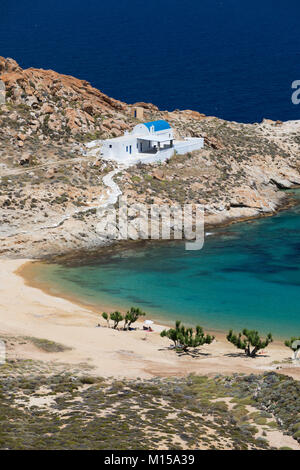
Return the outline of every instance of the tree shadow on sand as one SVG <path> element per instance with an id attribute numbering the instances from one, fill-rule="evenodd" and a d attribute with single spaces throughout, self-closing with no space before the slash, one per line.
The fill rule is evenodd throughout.
<path id="1" fill-rule="evenodd" d="M 195 358 L 200 357 L 205 357 L 212 356 L 212 354 L 203 352 L 201 350 L 195 349 L 186 350 L 178 349 L 172 346 L 168 347 L 158 349 L 159 351 L 163 351 L 170 350 L 175 352 L 179 357 L 183 356 L 187 356 Z"/>
<path id="2" fill-rule="evenodd" d="M 236 357 L 245 358 L 256 359 L 261 357 L 263 358 L 267 358 L 271 356 L 267 354 L 259 354 L 253 357 L 249 356 L 248 356 L 244 353 L 240 352 L 242 353 L 236 352 L 238 353 L 227 353 L 223 355 L 227 357 L 238 358 Z"/>

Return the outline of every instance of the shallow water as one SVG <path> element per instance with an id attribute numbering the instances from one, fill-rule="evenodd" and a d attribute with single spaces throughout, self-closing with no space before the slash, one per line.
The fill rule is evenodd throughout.
<path id="1" fill-rule="evenodd" d="M 295 334 L 300 335 L 300 205 L 272 217 L 233 225 L 225 230 L 216 231 L 217 235 L 207 237 L 203 249 L 199 251 L 186 251 L 182 242 L 174 242 L 151 245 L 138 249 L 130 249 L 117 253 L 112 257 L 95 259 L 87 265 L 72 267 L 56 265 L 36 265 L 33 269 L 33 278 L 39 282 L 45 282 L 50 285 L 53 292 L 71 295 L 82 301 L 98 306 L 105 304 L 124 309 L 134 305 L 142 307 L 151 317 L 167 321 L 182 320 L 190 324 L 199 324 L 215 330 L 225 330 L 229 328 L 253 328 L 266 332 L 270 331 L 278 337 Z"/>

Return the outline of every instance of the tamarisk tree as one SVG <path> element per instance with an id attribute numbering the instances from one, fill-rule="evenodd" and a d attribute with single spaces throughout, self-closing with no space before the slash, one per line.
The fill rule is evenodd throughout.
<path id="1" fill-rule="evenodd" d="M 237 335 L 231 329 L 227 336 L 227 340 L 233 344 L 239 349 L 243 349 L 248 357 L 255 357 L 258 351 L 267 347 L 273 340 L 271 333 L 268 334 L 265 340 L 261 339 L 257 331 L 253 330 L 244 329 L 242 332 Z M 253 348 L 251 351 L 251 347 Z"/>
<path id="2" fill-rule="evenodd" d="M 135 307 L 131 307 L 131 309 L 126 313 L 125 318 L 124 330 L 128 330 L 131 326 L 134 323 L 141 317 L 146 315 L 145 311 L 144 313 L 140 308 Z"/>
<path id="3" fill-rule="evenodd" d="M 195 329 L 191 328 L 187 328 L 181 324 L 181 321 L 176 321 L 175 327 L 168 330 L 163 330 L 160 335 L 162 337 L 166 337 L 173 341 L 174 345 L 176 349 L 180 349 L 187 352 L 189 348 L 196 348 L 205 344 L 210 344 L 214 340 L 214 336 L 209 335 L 205 335 L 202 327 L 198 325 Z"/>
<path id="4" fill-rule="evenodd" d="M 110 319 L 115 322 L 114 323 L 113 327 L 115 330 L 118 326 L 119 322 L 121 322 L 124 318 L 122 314 L 118 311 L 116 311 L 110 314 Z"/>
<path id="5" fill-rule="evenodd" d="M 289 340 L 286 340 L 284 344 L 291 349 L 294 353 L 294 360 L 296 360 L 299 352 L 300 350 L 300 337 L 296 338 L 297 337 L 293 337 Z"/>
<path id="6" fill-rule="evenodd" d="M 109 315 L 105 312 L 103 312 L 102 315 L 103 319 L 106 320 L 107 324 L 108 329 L 110 326 L 109 319 Z"/>

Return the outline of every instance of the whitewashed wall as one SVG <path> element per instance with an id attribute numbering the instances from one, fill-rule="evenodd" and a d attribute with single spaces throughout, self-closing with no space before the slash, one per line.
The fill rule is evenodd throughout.
<path id="1" fill-rule="evenodd" d="M 174 147 L 175 151 L 179 154 L 185 154 L 189 152 L 193 152 L 193 151 L 202 149 L 204 145 L 204 139 L 202 138 L 190 138 L 183 141 L 175 141 L 174 143 Z"/>
<path id="2" fill-rule="evenodd" d="M 139 153 L 135 150 L 136 140 L 131 141 L 132 147 L 132 154 L 126 153 L 126 145 L 128 145 L 130 141 L 125 142 L 123 141 L 115 142 L 113 148 L 109 150 L 109 141 L 102 141 L 100 140 L 91 142 L 85 145 L 87 151 L 83 151 L 85 155 L 91 155 L 100 156 L 105 160 L 114 160 L 118 162 L 133 165 L 139 162 L 148 163 L 162 162 L 170 158 L 174 155 L 174 151 L 182 155 L 203 148 L 204 144 L 204 138 L 189 138 L 183 141 L 174 141 L 174 147 L 163 150 L 155 154 Z"/>
<path id="3" fill-rule="evenodd" d="M 135 164 L 139 162 L 146 163 L 163 162 L 168 159 L 172 157 L 174 153 L 174 148 L 170 148 L 170 149 L 163 150 L 155 154 L 151 154 L 149 155 L 145 154 L 141 154 L 134 157 L 134 162 Z"/>

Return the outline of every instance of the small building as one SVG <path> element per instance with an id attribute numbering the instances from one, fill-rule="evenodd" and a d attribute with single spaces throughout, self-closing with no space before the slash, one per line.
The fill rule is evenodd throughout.
<path id="1" fill-rule="evenodd" d="M 132 132 L 126 132 L 123 136 L 95 142 L 87 145 L 88 149 L 100 144 L 102 157 L 109 160 L 115 160 L 123 162 L 128 162 L 136 160 L 148 162 L 153 161 L 162 161 L 172 156 L 175 152 L 182 154 L 203 148 L 203 138 L 190 138 L 180 141 L 175 141 L 173 130 L 167 121 L 163 120 L 154 121 L 138 124 L 133 128 Z"/>
<path id="2" fill-rule="evenodd" d="M 131 113 L 133 117 L 137 119 L 142 120 L 144 119 L 144 108 L 137 106 L 131 108 Z"/>

